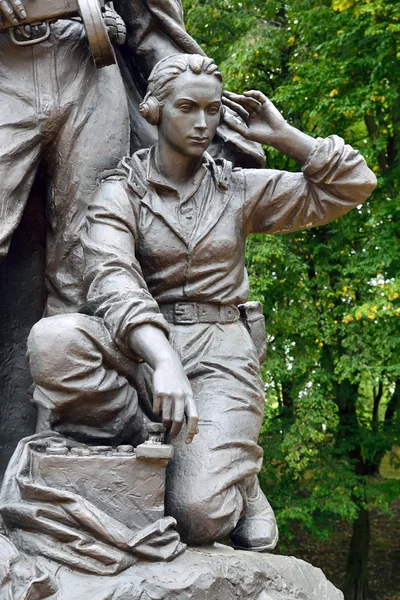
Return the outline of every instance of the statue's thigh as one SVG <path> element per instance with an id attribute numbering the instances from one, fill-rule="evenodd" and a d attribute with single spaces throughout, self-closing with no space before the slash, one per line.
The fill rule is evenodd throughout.
<path id="1" fill-rule="evenodd" d="M 80 240 L 80 236 L 85 221 L 87 207 L 91 200 L 104 172 L 117 166 L 120 159 L 129 152 L 129 120 L 126 98 L 120 74 L 116 65 L 103 69 L 96 69 L 92 64 L 85 82 L 80 73 L 76 80 L 72 80 L 70 87 L 74 88 L 71 101 L 72 107 L 67 106 L 69 114 L 55 143 L 54 150 L 48 158 L 49 163 L 48 168 L 52 175 L 49 184 L 49 201 L 47 211 L 52 226 L 48 230 L 46 265 L 49 296 L 47 302 L 47 314 L 55 314 L 81 308 L 84 303 L 84 292 L 82 284 L 82 272 L 84 261 Z"/>
<path id="2" fill-rule="evenodd" d="M 11 43 L 5 43 L 4 34 L 0 34 L 0 41 L 0 257 L 6 256 L 12 235 L 18 226 L 24 212 L 39 163 L 42 140 L 35 104 L 36 95 L 32 80 L 32 62 L 24 50 L 21 54 L 21 59 L 27 58 L 27 63 L 19 64 L 12 55 L 18 54 L 18 49 Z"/>
<path id="3" fill-rule="evenodd" d="M 264 394 L 257 354 L 252 341 L 246 329 L 241 322 L 224 325 L 216 324 L 202 326 L 188 327 L 186 331 L 174 333 L 174 342 L 192 386 L 201 422 L 212 424 L 215 429 L 228 436 L 245 434 L 257 439 L 264 412 Z"/>
<path id="4" fill-rule="evenodd" d="M 170 471 L 173 479 L 177 478 L 181 483 L 171 481 L 171 486 L 190 487 L 190 479 L 196 480 L 196 490 L 201 485 L 204 494 L 211 496 L 255 473 L 260 469 L 262 452 L 257 442 L 263 418 L 264 398 L 255 349 L 245 329 L 240 323 L 229 325 L 219 325 L 195 326 L 173 331 L 174 344 L 180 354 L 192 387 L 199 416 L 199 432 L 190 445 L 185 445 L 184 433 L 175 440 L 175 457 Z"/>

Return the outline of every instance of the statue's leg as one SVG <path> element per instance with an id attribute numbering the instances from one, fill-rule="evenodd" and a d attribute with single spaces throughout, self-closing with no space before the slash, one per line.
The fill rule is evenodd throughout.
<path id="1" fill-rule="evenodd" d="M 0 37 L 0 259 L 7 255 L 12 236 L 20 221 L 35 177 L 39 161 L 40 148 L 42 137 L 40 130 L 32 55 L 31 50 L 17 48 L 11 41 L 8 35 L 3 33 Z"/>
<path id="2" fill-rule="evenodd" d="M 47 315 L 79 311 L 86 302 L 82 282 L 84 263 L 80 240 L 80 235 L 85 219 L 87 207 L 104 171 L 115 168 L 122 157 L 129 153 L 129 120 L 126 96 L 122 80 L 117 65 L 96 70 L 85 39 L 68 42 L 63 40 L 60 44 L 68 45 L 68 53 L 65 48 L 56 55 L 60 93 L 60 113 L 62 117 L 59 131 L 54 145 L 48 155 L 49 171 L 52 175 L 49 193 L 49 220 L 51 224 L 47 240 L 47 266 L 46 271 L 48 291 Z"/>
<path id="3" fill-rule="evenodd" d="M 136 391 L 120 373 L 135 367 L 129 359 L 120 354 L 113 345 L 109 333 L 100 319 L 75 313 L 41 319 L 32 329 L 28 341 L 28 359 L 31 372 L 35 384 L 34 403 L 50 412 L 50 421 L 52 428 L 59 432 L 84 442 L 105 443 L 133 443 L 135 437 L 142 429 L 142 416 L 139 410 Z"/>
<path id="4" fill-rule="evenodd" d="M 175 443 L 175 456 L 169 467 L 167 501 L 167 511 L 178 520 L 178 529 L 183 539 L 193 545 L 213 542 L 230 534 L 249 505 L 248 490 L 253 496 L 259 489 L 256 475 L 261 468 L 262 451 L 257 443 L 264 411 L 264 396 L 256 351 L 247 331 L 241 323 L 226 325 L 200 325 L 173 327 L 171 340 L 181 357 L 187 374 L 191 382 L 199 414 L 199 431 L 191 445 L 184 444 L 184 435 L 180 435 Z M 264 504 L 263 509 L 270 505 Z"/>

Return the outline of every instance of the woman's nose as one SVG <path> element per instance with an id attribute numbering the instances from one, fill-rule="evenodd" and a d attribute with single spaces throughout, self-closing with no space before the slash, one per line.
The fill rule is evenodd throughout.
<path id="1" fill-rule="evenodd" d="M 196 129 L 201 129 L 203 130 L 207 129 L 207 123 L 205 118 L 205 114 L 202 112 L 200 113 L 198 113 L 198 117 L 195 126 Z"/>

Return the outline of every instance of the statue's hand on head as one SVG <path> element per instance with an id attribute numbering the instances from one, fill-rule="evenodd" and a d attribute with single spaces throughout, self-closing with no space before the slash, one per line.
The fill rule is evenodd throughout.
<path id="1" fill-rule="evenodd" d="M 238 114 L 240 118 L 227 111 L 225 115 L 225 120 L 231 128 L 239 133 L 245 138 L 262 144 L 269 145 L 286 154 L 301 163 L 305 163 L 315 144 L 315 139 L 298 130 L 287 122 L 271 101 L 260 91 L 253 90 L 245 92 L 241 95 L 225 91 L 222 102 Z"/>
<path id="2" fill-rule="evenodd" d="M 223 103 L 237 113 L 242 118 L 239 119 L 229 112 L 226 113 L 225 119 L 232 128 L 248 139 L 264 144 L 274 146 L 276 142 L 288 126 L 287 122 L 271 101 L 261 92 L 255 90 L 245 92 L 241 95 L 226 91 L 224 93 Z"/>
<path id="3" fill-rule="evenodd" d="M 14 25 L 18 25 L 20 21 L 27 18 L 27 14 L 24 7 L 23 3 L 19 0 L 0 0 L 0 17 L 4 17 L 6 20 Z"/>

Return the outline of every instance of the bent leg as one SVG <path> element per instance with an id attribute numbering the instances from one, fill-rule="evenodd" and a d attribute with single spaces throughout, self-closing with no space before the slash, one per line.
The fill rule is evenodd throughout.
<path id="1" fill-rule="evenodd" d="M 171 340 L 181 357 L 187 374 L 191 382 L 199 414 L 199 433 L 190 445 L 185 444 L 183 434 L 174 442 L 175 456 L 169 467 L 167 485 L 167 511 L 178 520 L 178 530 L 185 541 L 193 545 L 211 543 L 228 535 L 236 526 L 246 506 L 248 480 L 260 471 L 262 459 L 262 451 L 257 442 L 262 422 L 264 407 L 264 397 L 256 352 L 246 330 L 240 323 L 228 325 L 201 325 L 174 327 Z"/>
<path id="2" fill-rule="evenodd" d="M 28 339 L 28 359 L 32 377 L 36 386 L 33 398 L 35 403 L 51 413 L 52 428 L 62 433 L 83 441 L 96 442 L 107 441 L 132 443 L 132 439 L 141 429 L 142 421 L 135 389 L 129 385 L 127 379 L 116 371 L 115 366 L 121 365 L 121 371 L 128 369 L 128 359 L 121 356 L 113 346 L 108 332 L 100 319 L 84 315 L 71 313 L 42 319 L 32 329 Z"/>

